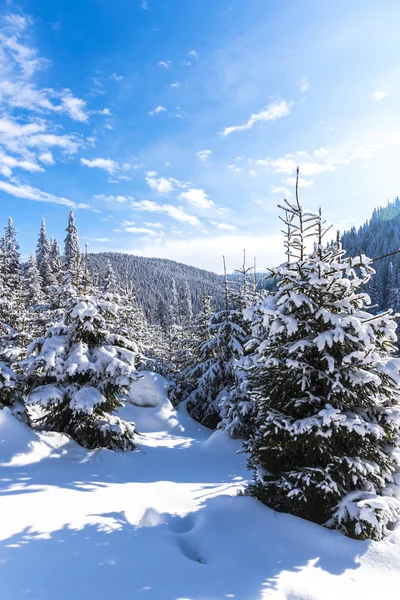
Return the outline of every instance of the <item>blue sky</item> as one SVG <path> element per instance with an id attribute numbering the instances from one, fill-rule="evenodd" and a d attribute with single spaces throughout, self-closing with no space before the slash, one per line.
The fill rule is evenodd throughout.
<path id="1" fill-rule="evenodd" d="M 322 205 L 327 219 L 341 229 L 361 224 L 376 207 L 399 194 L 400 108 L 400 73 L 398 31 L 400 3 L 396 1 L 246 0 L 147 0 L 39 0 L 24 3 L 4 2 L 0 12 L 0 223 L 13 216 L 24 256 L 35 247 L 41 217 L 46 219 L 48 233 L 62 241 L 69 209 L 74 208 L 82 243 L 88 242 L 90 251 L 114 250 L 169 258 L 220 272 L 222 254 L 226 254 L 230 270 L 239 264 L 244 247 L 250 256 L 256 255 L 260 268 L 282 261 L 278 203 L 294 192 L 295 166 L 301 166 L 301 202 L 312 210 Z"/>

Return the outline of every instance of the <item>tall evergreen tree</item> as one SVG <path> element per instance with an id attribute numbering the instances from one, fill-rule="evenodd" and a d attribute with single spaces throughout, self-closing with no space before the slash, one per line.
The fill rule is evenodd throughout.
<path id="1" fill-rule="evenodd" d="M 260 292 L 257 292 L 255 274 L 252 267 L 246 267 L 245 253 L 242 267 L 236 270 L 237 276 L 237 284 L 230 291 L 230 300 L 236 312 L 236 321 L 240 326 L 245 334 L 241 341 L 243 346 L 242 355 L 237 361 L 232 386 L 221 396 L 220 409 L 221 420 L 219 427 L 225 430 L 234 438 L 248 439 L 253 431 L 256 414 L 256 403 L 249 393 L 249 383 L 247 374 L 253 363 L 253 349 L 249 343 L 251 331 L 250 322 L 245 319 L 245 311 L 259 300 Z M 262 291 L 261 297 L 265 297 L 267 293 Z"/>
<path id="2" fill-rule="evenodd" d="M 25 365 L 28 404 L 39 404 L 44 414 L 37 423 L 43 427 L 68 434 L 81 445 L 88 448 L 105 447 L 112 449 L 128 450 L 134 448 L 134 427 L 111 413 L 124 405 L 122 401 L 137 378 L 135 363 L 136 347 L 122 336 L 109 333 L 110 323 L 118 318 L 118 307 L 115 302 L 115 297 L 106 297 L 80 297 L 72 301 L 67 312 L 64 325 L 49 328 L 44 338 L 37 339 L 28 349 L 28 358 Z"/>
<path id="3" fill-rule="evenodd" d="M 45 289 L 49 286 L 53 284 L 53 274 L 51 266 L 50 251 L 50 244 L 47 237 L 45 220 L 42 219 L 38 242 L 37 247 L 36 256 L 37 264 L 42 281 L 43 289 Z"/>
<path id="4" fill-rule="evenodd" d="M 254 472 L 254 480 L 247 491 L 269 506 L 340 530 L 351 537 L 380 539 L 387 531 L 387 525 L 400 517 L 400 502 L 389 494 L 397 464 L 395 452 L 399 437 L 399 361 L 393 358 L 396 325 L 388 313 L 375 316 L 368 312 L 368 296 L 360 291 L 374 273 L 366 256 L 346 259 L 339 245 L 322 247 L 322 219 L 305 213 L 298 203 L 286 206 L 286 245 L 288 260 L 286 265 L 273 270 L 279 288 L 257 308 L 262 314 L 262 319 L 256 319 L 253 330 L 256 346 L 257 363 L 251 375 L 251 393 L 257 404 L 257 426 L 247 446 L 250 455 L 249 466 Z M 317 230 L 318 250 L 309 256 L 305 249 L 305 236 L 313 232 L 314 225 Z"/>
<path id="5" fill-rule="evenodd" d="M 187 376 L 189 381 L 194 382 L 194 388 L 189 394 L 186 405 L 189 413 L 195 419 L 209 428 L 216 428 L 221 420 L 222 399 L 227 396 L 235 380 L 235 371 L 243 354 L 243 345 L 246 339 L 246 333 L 242 326 L 242 313 L 230 305 L 228 282 L 225 275 L 224 287 L 225 293 L 225 309 L 217 312 L 211 317 L 206 336 L 210 338 L 202 343 L 199 349 L 200 361 L 193 367 L 188 369 Z"/>
<path id="6" fill-rule="evenodd" d="M 53 285 L 62 285 L 62 264 L 60 248 L 59 244 L 57 239 L 52 239 L 50 245 L 50 264 L 52 273 Z"/>
<path id="7" fill-rule="evenodd" d="M 44 295 L 42 289 L 42 283 L 40 274 L 35 257 L 31 252 L 24 274 L 24 293 L 26 305 L 30 308 L 36 306 L 42 302 L 44 298 Z"/>
<path id="8" fill-rule="evenodd" d="M 103 287 L 103 291 L 114 294 L 118 294 L 118 286 L 116 276 L 113 268 L 110 261 L 108 261 L 106 273 L 104 278 Z"/>
<path id="9" fill-rule="evenodd" d="M 79 271 L 81 259 L 81 255 L 79 243 L 78 230 L 75 224 L 74 212 L 71 210 L 69 215 L 68 224 L 66 230 L 67 234 L 65 240 L 64 252 L 65 260 L 65 269 L 68 281 L 77 287 L 79 284 L 80 276 Z"/>

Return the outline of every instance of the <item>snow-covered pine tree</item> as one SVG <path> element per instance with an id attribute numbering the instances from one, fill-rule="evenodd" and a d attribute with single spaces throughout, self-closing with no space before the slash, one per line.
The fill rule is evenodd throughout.
<path id="1" fill-rule="evenodd" d="M 398 275 L 395 271 L 392 260 L 389 264 L 389 271 L 387 288 L 388 294 L 388 299 L 387 304 L 394 312 L 398 312 L 400 309 L 400 291 L 399 286 Z"/>
<path id="2" fill-rule="evenodd" d="M 388 530 L 388 525 L 400 516 L 400 502 L 391 495 L 399 434 L 399 359 L 393 358 L 396 325 L 389 313 L 373 316 L 368 311 L 369 297 L 361 291 L 374 273 L 367 257 L 346 258 L 339 244 L 323 248 L 321 219 L 303 212 L 297 197 L 297 204 L 285 206 L 287 264 L 272 271 L 278 282 L 278 290 L 261 305 L 263 320 L 257 319 L 253 332 L 257 345 L 258 362 L 251 375 L 252 396 L 258 404 L 257 427 L 246 447 L 250 453 L 249 466 L 254 471 L 254 480 L 247 491 L 269 506 L 340 530 L 351 537 L 381 539 Z M 307 256 L 304 237 L 317 225 L 318 247 L 315 253 Z"/>
<path id="3" fill-rule="evenodd" d="M 126 280 L 124 292 L 121 297 L 119 321 L 117 327 L 117 332 L 136 344 L 138 351 L 135 362 L 136 369 L 147 362 L 144 356 L 146 348 L 148 338 L 147 323 L 143 310 L 139 307 L 134 289 L 133 282 Z"/>
<path id="4" fill-rule="evenodd" d="M 244 252 L 243 266 L 236 270 L 238 283 L 230 289 L 230 302 L 237 313 L 236 320 L 247 336 L 242 340 L 243 353 L 234 370 L 234 379 L 231 387 L 221 397 L 220 407 L 221 421 L 218 427 L 228 432 L 234 438 L 248 439 L 253 429 L 256 410 L 256 403 L 249 393 L 249 385 L 247 373 L 253 362 L 252 347 L 246 347 L 246 343 L 249 342 L 251 331 L 250 321 L 244 319 L 244 311 L 259 301 L 260 292 L 256 291 L 256 277 L 255 268 L 246 266 L 246 257 Z M 263 292 L 262 297 L 267 295 Z"/>
<path id="5" fill-rule="evenodd" d="M 24 308 L 22 282 L 22 270 L 20 260 L 19 247 L 16 232 L 11 218 L 9 218 L 1 243 L 1 269 L 0 292 L 0 360 L 4 361 L 7 366 L 14 368 L 24 350 L 27 337 L 26 325 L 27 321 Z"/>
<path id="6" fill-rule="evenodd" d="M 37 264 L 41 278 L 43 287 L 43 290 L 54 283 L 50 254 L 51 252 L 50 244 L 47 237 L 45 220 L 42 218 L 41 225 L 37 247 L 36 256 Z"/>
<path id="7" fill-rule="evenodd" d="M 18 378 L 14 370 L 4 363 L 5 362 L 0 361 L 0 409 L 6 406 L 12 406 L 17 398 L 19 399 L 18 389 L 19 385 Z"/>
<path id="8" fill-rule="evenodd" d="M 42 302 L 44 297 L 42 289 L 42 283 L 40 274 L 35 257 L 31 252 L 24 274 L 24 291 L 25 303 L 29 308 L 33 308 Z"/>
<path id="9" fill-rule="evenodd" d="M 44 338 L 39 338 L 29 346 L 26 364 L 27 404 L 41 406 L 43 416 L 37 421 L 40 426 L 52 430 L 66 433 L 83 446 L 89 448 L 105 447 L 115 450 L 128 450 L 134 448 L 134 424 L 125 422 L 112 413 L 123 405 L 123 400 L 131 386 L 138 378 L 134 364 L 137 351 L 135 344 L 118 335 L 109 333 L 110 323 L 118 318 L 118 307 L 114 297 L 104 296 L 98 298 L 85 296 L 72 301 L 65 318 L 65 324 L 49 328 Z"/>
<path id="10" fill-rule="evenodd" d="M 71 210 L 69 215 L 67 228 L 66 229 L 67 234 L 64 243 L 65 270 L 67 281 L 74 286 L 78 287 L 80 279 L 80 268 L 81 256 L 78 233 L 78 230 L 75 224 L 74 212 Z"/>
<path id="11" fill-rule="evenodd" d="M 62 285 L 62 264 L 60 248 L 59 244 L 57 239 L 52 239 L 50 245 L 50 264 L 52 272 L 52 280 L 53 284 L 58 285 Z"/>
<path id="12" fill-rule="evenodd" d="M 246 333 L 241 325 L 242 318 L 241 313 L 230 306 L 228 284 L 226 276 L 224 282 L 225 296 L 225 309 L 215 313 L 211 318 L 207 333 L 210 338 L 200 345 L 200 361 L 193 368 L 188 369 L 187 378 L 195 382 L 195 386 L 189 395 L 187 401 L 187 410 L 192 417 L 207 427 L 215 429 L 221 420 L 221 400 L 228 394 L 235 380 L 235 370 L 243 354 L 243 345 L 246 339 Z"/>
<path id="13" fill-rule="evenodd" d="M 104 279 L 102 288 L 104 292 L 118 295 L 119 291 L 118 288 L 117 279 L 114 270 L 110 261 L 108 260 L 106 273 Z"/>

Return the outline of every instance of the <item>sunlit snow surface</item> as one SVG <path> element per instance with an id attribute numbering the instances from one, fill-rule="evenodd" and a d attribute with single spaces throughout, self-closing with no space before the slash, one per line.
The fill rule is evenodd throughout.
<path id="1" fill-rule="evenodd" d="M 383 542 L 357 542 L 292 516 L 276 513 L 251 498 L 235 495 L 247 477 L 245 456 L 236 452 L 241 446 L 221 432 L 212 433 L 190 419 L 184 409 L 174 410 L 165 396 L 165 380 L 155 374 L 146 374 L 138 384 L 138 406 L 127 405 L 121 412 L 124 419 L 135 421 L 139 433 L 137 451 L 120 454 L 104 450 L 87 452 L 60 434 L 38 434 L 17 421 L 7 409 L 0 410 L 0 600 L 90 600 L 130 599 L 147 600 L 233 600 L 298 599 L 317 600 L 398 598 L 400 587 L 400 529 Z M 143 404 L 155 404 L 156 397 L 159 405 L 145 408 Z"/>

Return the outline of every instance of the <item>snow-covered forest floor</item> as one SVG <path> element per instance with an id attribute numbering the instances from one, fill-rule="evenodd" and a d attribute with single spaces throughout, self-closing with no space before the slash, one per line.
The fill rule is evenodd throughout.
<path id="1" fill-rule="evenodd" d="M 137 451 L 120 453 L 104 450 L 87 451 L 61 434 L 36 432 L 15 419 L 7 407 L 0 412 L 0 594 L 1 600 L 77 600 L 118 598 L 152 600 L 206 600 L 305 599 L 309 600 L 398 598 L 400 586 L 400 528 L 382 542 L 357 541 L 290 515 L 277 513 L 252 498 L 236 495 L 249 476 L 244 455 L 236 453 L 241 444 L 232 440 L 222 431 L 211 432 L 190 419 L 183 405 L 176 411 L 165 397 L 165 379 L 156 374 L 147 373 L 136 385 L 140 387 L 139 402 L 153 407 L 127 405 L 121 412 L 124 419 L 134 421 L 139 432 Z"/>

